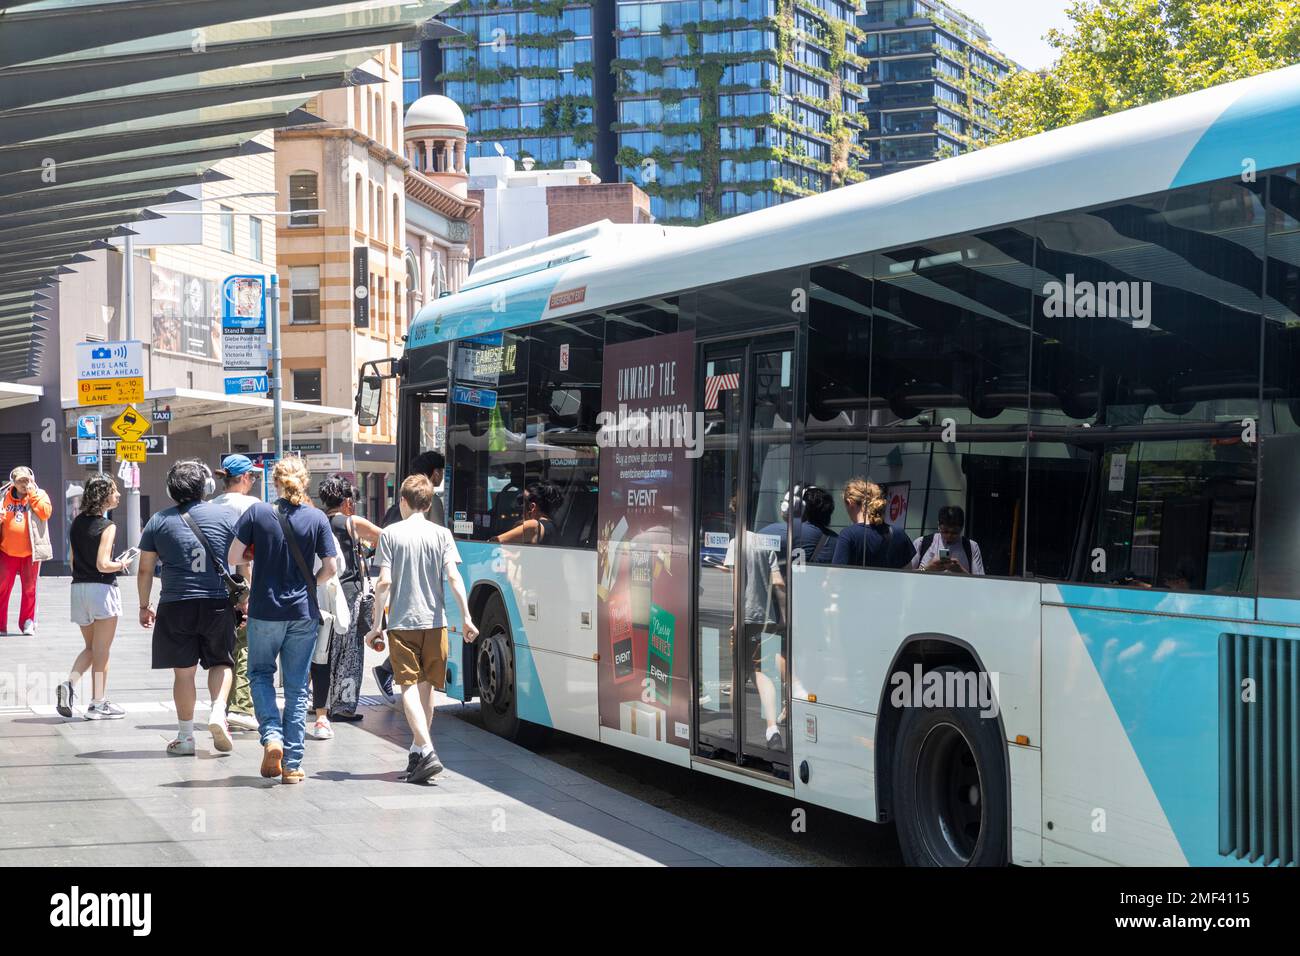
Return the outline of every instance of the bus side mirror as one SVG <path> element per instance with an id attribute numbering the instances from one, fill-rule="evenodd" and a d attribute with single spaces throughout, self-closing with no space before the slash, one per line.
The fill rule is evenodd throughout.
<path id="1" fill-rule="evenodd" d="M 355 412 L 358 426 L 363 427 L 373 427 L 378 424 L 383 383 L 383 379 L 376 375 L 362 375 L 357 396 Z"/>

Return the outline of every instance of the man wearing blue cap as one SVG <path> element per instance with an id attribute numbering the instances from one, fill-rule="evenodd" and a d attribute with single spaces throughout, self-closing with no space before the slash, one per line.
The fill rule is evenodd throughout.
<path id="1" fill-rule="evenodd" d="M 254 711 L 248 674 L 247 608 L 243 607 L 238 614 L 239 623 L 236 633 L 235 660 L 236 664 L 227 709 L 228 725 L 233 729 L 256 731 L 259 727 Z M 233 453 L 223 458 L 217 473 L 223 479 L 224 491 L 212 499 L 212 503 L 232 509 L 240 516 L 252 505 L 261 500 L 248 494 L 253 489 L 259 470 L 247 456 Z"/>

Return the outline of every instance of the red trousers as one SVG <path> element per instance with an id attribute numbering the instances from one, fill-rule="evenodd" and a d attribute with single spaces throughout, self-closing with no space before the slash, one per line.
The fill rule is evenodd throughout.
<path id="1" fill-rule="evenodd" d="M 15 557 L 0 552 L 0 633 L 8 632 L 8 615 L 10 599 L 16 576 L 21 582 L 20 612 L 18 619 L 18 631 L 29 621 L 36 621 L 36 591 L 40 562 L 34 562 L 30 556 Z"/>

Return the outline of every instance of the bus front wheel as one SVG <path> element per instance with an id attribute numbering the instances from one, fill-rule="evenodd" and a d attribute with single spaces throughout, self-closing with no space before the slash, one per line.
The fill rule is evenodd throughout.
<path id="1" fill-rule="evenodd" d="M 477 640 L 476 673 L 481 714 L 485 727 L 493 733 L 510 740 L 516 739 L 520 732 L 520 722 L 517 711 L 514 650 L 507 616 L 499 600 L 494 599 L 489 602 L 479 623 L 480 635 Z"/>
<path id="2" fill-rule="evenodd" d="M 898 836 L 904 860 L 911 866 L 999 866 L 1007 864 L 1009 831 L 1008 793 L 1000 726 L 996 717 L 981 716 L 979 705 L 960 707 L 911 707 L 904 709 L 896 735 L 892 777 Z M 959 669 L 945 666 L 937 671 L 960 673 Z"/>

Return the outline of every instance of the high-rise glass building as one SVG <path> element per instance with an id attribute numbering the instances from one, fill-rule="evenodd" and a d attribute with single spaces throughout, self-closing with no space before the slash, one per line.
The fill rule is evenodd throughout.
<path id="1" fill-rule="evenodd" d="M 595 0 L 575 3 L 487 0 L 464 0 L 441 17 L 466 38 L 431 41 L 407 63 L 408 92 L 441 92 L 458 102 L 467 114 L 470 156 L 505 154 L 548 169 L 571 159 L 588 159 L 604 181 L 633 181 L 651 195 L 652 211 L 661 222 L 695 223 L 746 212 L 865 178 L 864 109 L 867 61 L 860 51 L 866 35 L 856 26 L 856 0 Z"/>
<path id="2" fill-rule="evenodd" d="M 862 145 L 864 88 L 867 64 L 859 49 L 864 36 L 855 24 L 854 0 L 666 0 L 651 2 L 617 2 L 616 51 L 611 67 L 615 80 L 617 160 L 622 178 L 637 181 L 651 197 L 651 211 L 662 222 L 699 222 L 751 211 L 862 179 L 867 155 Z"/>
<path id="3" fill-rule="evenodd" d="M 957 10 L 936 0 L 866 0 L 856 22 L 864 35 L 859 52 L 867 59 L 868 131 L 862 139 L 870 154 L 865 169 L 874 177 L 969 151 L 988 140 L 996 130 L 989 98 L 1013 67 L 1012 62 L 992 45 L 983 27 Z"/>

